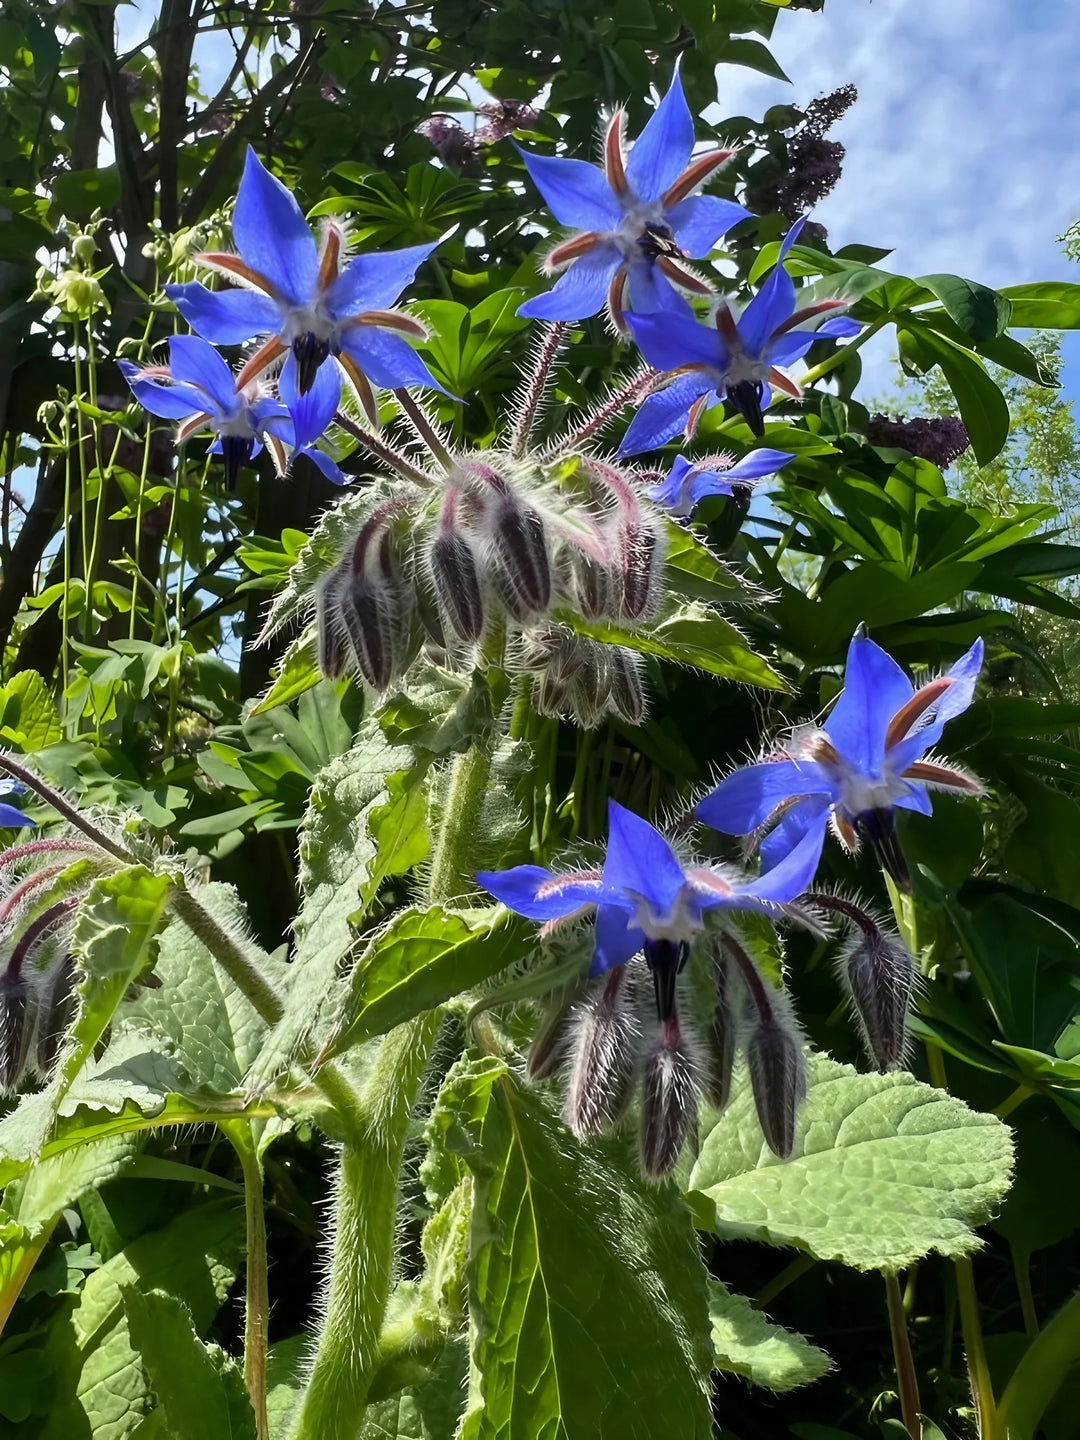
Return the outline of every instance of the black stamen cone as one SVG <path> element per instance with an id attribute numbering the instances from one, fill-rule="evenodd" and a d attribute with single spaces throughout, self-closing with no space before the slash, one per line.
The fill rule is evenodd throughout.
<path id="1" fill-rule="evenodd" d="M 663 939 L 645 939 L 643 950 L 653 978 L 657 1012 L 661 1024 L 674 1020 L 676 1012 L 676 983 L 678 975 L 686 964 L 690 948 L 688 942 Z"/>
<path id="2" fill-rule="evenodd" d="M 254 436 L 224 435 L 221 439 L 222 452 L 224 464 L 226 490 L 230 493 L 236 491 L 240 470 L 249 464 L 254 446 Z"/>
<path id="3" fill-rule="evenodd" d="M 684 253 L 677 244 L 670 228 L 662 223 L 651 222 L 646 225 L 642 234 L 638 240 L 638 248 L 645 258 L 653 261 L 661 256 L 681 257 Z"/>
<path id="4" fill-rule="evenodd" d="M 860 839 L 874 849 L 884 870 L 903 891 L 910 892 L 911 882 L 907 863 L 896 831 L 894 811 L 890 808 L 875 808 L 856 815 L 854 822 L 856 831 Z"/>
<path id="5" fill-rule="evenodd" d="M 306 394 L 311 388 L 320 365 L 329 357 L 329 342 L 318 338 L 310 332 L 293 340 L 292 349 L 297 368 L 297 387 L 300 394 Z"/>
<path id="6" fill-rule="evenodd" d="M 765 433 L 764 417 L 762 409 L 763 385 L 760 381 L 743 380 L 727 388 L 727 396 L 738 411 L 746 420 L 753 434 L 760 439 Z"/>

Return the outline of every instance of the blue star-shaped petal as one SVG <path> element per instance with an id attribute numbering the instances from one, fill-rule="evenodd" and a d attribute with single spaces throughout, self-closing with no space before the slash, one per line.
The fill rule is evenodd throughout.
<path id="1" fill-rule="evenodd" d="M 692 434 L 704 409 L 727 397 L 744 416 L 755 436 L 764 435 L 763 412 L 770 406 L 773 387 L 799 400 L 802 388 L 781 368 L 803 357 L 817 338 L 849 337 L 859 333 L 862 327 L 846 317 L 823 318 L 852 302 L 841 299 L 826 299 L 797 309 L 797 291 L 783 264 L 805 221 L 793 225 L 782 243 L 775 268 L 736 322 L 725 302 L 718 304 L 713 327 L 684 314 L 629 314 L 626 320 L 649 365 L 672 376 L 670 384 L 646 399 L 624 437 L 619 453 L 629 455 L 662 445 L 683 430 Z"/>
<path id="2" fill-rule="evenodd" d="M 775 915 L 806 888 L 818 857 L 795 849 L 767 874 L 736 885 L 712 868 L 684 868 L 665 838 L 648 822 L 612 801 L 609 805 L 609 842 L 603 869 L 558 875 L 532 865 L 478 874 L 477 879 L 492 894 L 515 913 L 549 924 L 595 909 L 594 956 L 590 973 L 593 977 L 625 963 L 641 950 L 654 974 L 660 1021 L 671 1019 L 676 975 L 685 962 L 693 935 L 703 927 L 705 912 L 711 909 L 755 911 Z"/>
<path id="3" fill-rule="evenodd" d="M 750 213 L 733 201 L 693 193 L 735 152 L 720 148 L 692 158 L 695 140 L 693 123 L 678 74 L 627 157 L 624 148 L 625 112 L 616 111 L 604 135 L 604 169 L 582 161 L 521 152 L 530 175 L 558 222 L 579 232 L 554 248 L 545 259 L 546 272 L 563 272 L 552 290 L 521 305 L 519 315 L 551 321 L 577 320 L 596 314 L 606 305 L 619 331 L 626 333 L 625 310 L 643 313 L 674 310 L 689 315 L 691 311 L 675 287 L 709 295 L 709 287 L 679 264 L 681 257 L 702 258 L 708 255 L 721 237 Z"/>
<path id="4" fill-rule="evenodd" d="M 137 400 L 152 414 L 179 421 L 177 436 L 178 443 L 205 428 L 216 435 L 210 451 L 223 455 L 227 489 L 234 490 L 240 470 L 267 444 L 280 474 L 284 474 L 292 457 L 286 455 L 286 445 L 296 454 L 307 454 L 333 483 L 346 483 L 346 478 L 331 459 L 313 446 L 333 417 L 341 388 L 321 380 L 302 398 L 291 388 L 293 357 L 288 360 L 281 379 L 283 397 L 294 401 L 294 412 L 270 396 L 258 380 L 252 379 L 238 390 L 236 376 L 213 346 L 196 336 L 173 336 L 169 342 L 169 364 L 140 367 L 124 360 L 118 363 Z"/>
<path id="5" fill-rule="evenodd" d="M 864 839 L 873 846 L 886 870 L 899 885 L 908 886 L 908 872 L 895 830 L 895 808 L 932 813 L 928 787 L 965 795 L 982 793 L 978 782 L 960 770 L 924 756 L 941 738 L 946 724 L 971 704 L 984 655 L 980 639 L 948 672 L 916 689 L 897 663 L 859 629 L 849 647 L 843 692 L 821 729 L 802 736 L 771 760 L 734 771 L 698 806 L 696 814 L 707 824 L 728 834 L 750 834 L 777 820 L 760 847 L 764 869 L 782 860 L 794 846 L 821 849 L 830 820 L 850 849 Z"/>
<path id="6" fill-rule="evenodd" d="M 748 498 L 750 491 L 758 480 L 771 475 L 796 458 L 786 452 L 765 448 L 752 451 L 737 463 L 730 455 L 711 456 L 698 461 L 692 461 L 683 456 L 677 456 L 667 477 L 661 482 L 649 488 L 648 493 L 652 501 L 665 506 L 674 517 L 688 517 L 700 500 L 710 495 L 723 495 L 740 499 Z"/>
<path id="7" fill-rule="evenodd" d="M 0 801 L 0 827 L 13 828 L 35 826 L 36 822 L 22 813 L 17 807 Z M 11 778 L 0 778 L 0 796 L 17 796 L 26 792 L 27 787 L 21 783 Z"/>
<path id="8" fill-rule="evenodd" d="M 435 243 L 379 254 L 370 252 L 347 259 L 344 230 L 332 218 L 325 223 L 321 250 L 291 191 L 269 173 L 249 147 L 234 210 L 233 235 L 239 253 L 208 252 L 195 256 L 198 262 L 250 288 L 214 293 L 198 282 L 164 287 L 191 326 L 211 343 L 228 345 L 268 336 L 239 373 L 240 389 L 290 349 L 296 364 L 296 391 L 305 396 L 329 358 L 338 361 L 351 381 L 372 424 L 379 425 L 372 384 L 394 389 L 420 385 L 442 390 L 408 341 L 426 338 L 425 326 L 410 316 L 391 309 L 420 264 L 436 247 Z M 327 367 L 341 392 L 338 364 Z"/>

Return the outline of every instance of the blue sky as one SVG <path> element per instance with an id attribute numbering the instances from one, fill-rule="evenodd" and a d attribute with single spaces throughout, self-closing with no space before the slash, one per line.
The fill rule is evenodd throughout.
<path id="1" fill-rule="evenodd" d="M 950 271 L 996 286 L 1041 279 L 1080 280 L 1080 266 L 1065 259 L 1057 238 L 1080 213 L 1080 144 L 1075 78 L 1080 72 L 1080 28 L 1070 0 L 829 0 L 823 12 L 780 11 L 771 46 L 791 85 L 733 65 L 720 67 L 720 110 L 759 117 L 775 102 L 802 104 L 849 81 L 859 88 L 859 101 L 831 133 L 848 147 L 843 179 L 814 213 L 828 228 L 834 249 L 855 241 L 895 248 L 883 266 L 908 275 Z M 886 331 L 864 351 L 864 396 L 887 391 L 893 377 L 893 337 Z M 232 59 L 232 50 L 219 34 L 200 40 L 195 54 L 205 92 L 219 85 Z M 123 6 L 117 11 L 123 44 L 144 38 L 159 7 L 155 2 Z M 1080 332 L 1065 336 L 1065 390 L 1080 399 Z"/>
<path id="2" fill-rule="evenodd" d="M 720 72 L 720 104 L 725 113 L 759 116 L 773 103 L 804 103 L 849 81 L 859 88 L 859 101 L 830 134 L 848 147 L 843 179 L 814 215 L 827 226 L 834 249 L 852 241 L 894 247 L 895 253 L 881 266 L 906 274 L 954 272 L 996 287 L 1042 279 L 1080 281 L 1080 266 L 1065 258 L 1056 239 L 1080 213 L 1080 143 L 1076 77 L 1080 72 L 1080 18 L 1073 0 L 828 0 L 822 13 L 781 11 L 770 46 L 792 85 L 729 65 Z M 885 332 L 867 354 L 864 394 L 885 389 L 892 377 L 893 338 Z M 1065 389 L 1080 398 L 1080 332 L 1066 335 Z"/>

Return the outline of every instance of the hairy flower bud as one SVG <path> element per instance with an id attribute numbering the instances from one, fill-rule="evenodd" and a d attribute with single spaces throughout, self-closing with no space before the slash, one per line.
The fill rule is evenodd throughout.
<path id="1" fill-rule="evenodd" d="M 643 1068 L 640 1142 L 642 1169 L 647 1178 L 663 1179 L 674 1169 L 687 1138 L 696 1110 L 697 1091 L 695 1069 L 677 1020 L 673 1018 L 662 1026 L 657 1043 L 648 1055 Z"/>
<path id="2" fill-rule="evenodd" d="M 583 728 L 589 729 L 599 724 L 607 711 L 611 695 L 610 667 L 607 652 L 609 647 L 584 639 L 579 642 L 580 663 L 574 673 L 570 689 L 571 704 L 575 717 Z"/>
<path id="3" fill-rule="evenodd" d="M 764 1137 L 770 1149 L 781 1159 L 787 1159 L 793 1151 L 798 1109 L 806 1093 L 805 1063 L 798 1029 L 778 995 L 765 1010 L 759 1010 L 756 1021 L 747 1038 L 746 1051 L 755 1106 Z"/>
<path id="4" fill-rule="evenodd" d="M 497 501 L 492 527 L 492 537 L 495 556 L 494 579 L 499 596 L 507 610 L 515 619 L 525 622 L 548 609 L 551 600 L 552 580 L 544 522 L 537 511 L 507 492 Z"/>
<path id="5" fill-rule="evenodd" d="M 626 516 L 620 524 L 618 534 L 618 549 L 622 587 L 621 606 L 623 617 L 634 620 L 646 618 L 653 613 L 659 600 L 663 553 L 660 536 L 654 525 L 643 516 Z"/>
<path id="6" fill-rule="evenodd" d="M 716 990 L 716 1003 L 705 1034 L 705 1061 L 701 1078 L 702 1090 L 710 1105 L 720 1111 L 725 1109 L 730 1100 L 735 1058 L 737 1052 L 738 1026 L 733 994 L 735 982 L 728 959 L 722 950 L 714 957 L 714 975 Z"/>
<path id="7" fill-rule="evenodd" d="M 588 1139 L 601 1133 L 619 1120 L 629 1104 L 635 1076 L 641 1036 L 634 1005 L 636 987 L 624 964 L 611 969 L 603 980 L 574 1012 L 573 1019 L 576 1029 L 572 1045 L 566 1107 L 567 1123 L 579 1139 Z"/>
<path id="8" fill-rule="evenodd" d="M 556 1070 L 564 1059 L 570 1043 L 574 1005 L 579 997 L 577 987 L 568 994 L 564 991 L 558 992 L 556 997 L 546 1008 L 542 1014 L 527 1054 L 526 1069 L 530 1079 L 537 1081 L 549 1078 Z"/>
<path id="9" fill-rule="evenodd" d="M 907 1044 L 907 1023 L 916 976 L 915 961 L 896 935 L 888 935 L 875 927 L 866 931 L 842 961 L 841 974 L 852 1000 L 868 1052 L 882 1072 L 902 1063 Z"/>
<path id="10" fill-rule="evenodd" d="M 610 570 L 591 557 L 583 554 L 575 557 L 573 569 L 573 592 L 582 615 L 590 619 L 618 616 L 619 608 L 616 585 Z"/>
<path id="11" fill-rule="evenodd" d="M 76 968 L 74 957 L 67 952 L 56 957 L 43 976 L 38 998 L 38 1020 L 35 1038 L 36 1066 L 41 1075 L 48 1075 L 57 1059 L 64 1038 L 74 1019 L 77 1007 L 77 998 L 75 992 Z"/>
<path id="12" fill-rule="evenodd" d="M 9 1094 L 15 1090 L 25 1067 L 33 1025 L 33 1013 L 30 989 L 20 970 L 10 968 L 0 976 L 0 1093 Z"/>
<path id="13" fill-rule="evenodd" d="M 466 536 L 456 529 L 444 528 L 437 534 L 430 547 L 428 565 L 434 589 L 442 612 L 450 628 L 462 640 L 469 643 L 477 641 L 483 630 L 485 616 L 480 579 L 473 548 Z"/>
<path id="14" fill-rule="evenodd" d="M 342 577 L 336 570 L 320 584 L 316 593 L 317 647 L 319 669 L 327 679 L 336 680 L 344 674 L 348 661 L 348 637 L 341 617 L 337 591 Z"/>
<path id="15" fill-rule="evenodd" d="M 398 572 L 385 509 L 371 517 L 362 528 L 350 552 L 320 593 L 325 600 L 326 613 L 321 618 L 320 647 L 332 664 L 337 658 L 334 637 L 334 615 L 362 677 L 376 690 L 385 690 L 407 667 L 415 653 L 414 636 L 415 598 L 412 584 Z"/>
<path id="16" fill-rule="evenodd" d="M 636 726 L 643 721 L 646 709 L 645 694 L 641 676 L 641 662 L 637 653 L 620 646 L 610 646 L 607 651 L 610 694 L 609 704 L 614 713 L 629 724 Z"/>

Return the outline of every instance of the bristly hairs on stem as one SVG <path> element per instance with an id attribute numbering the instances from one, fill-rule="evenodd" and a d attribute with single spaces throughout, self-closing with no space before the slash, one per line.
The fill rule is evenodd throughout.
<path id="1" fill-rule="evenodd" d="M 4 770 L 36 794 L 91 840 L 102 850 L 124 864 L 136 863 L 137 859 L 132 850 L 111 836 L 90 820 L 58 790 L 43 780 L 32 770 L 18 761 L 5 751 L 0 751 L 0 770 Z"/>
<path id="2" fill-rule="evenodd" d="M 450 439 L 442 428 L 412 396 L 406 389 L 400 388 L 393 391 L 403 416 L 417 438 L 439 464 L 448 472 L 452 469 L 453 463 L 450 451 Z"/>
<path id="3" fill-rule="evenodd" d="M 345 412 L 339 411 L 335 416 L 335 421 L 343 429 L 362 444 L 376 457 L 406 480 L 425 490 L 431 489 L 434 482 L 427 474 L 412 462 L 408 456 L 382 437 L 365 428 Z"/>
<path id="4" fill-rule="evenodd" d="M 597 403 L 581 423 L 565 436 L 554 440 L 542 450 L 539 459 L 546 460 L 557 458 L 595 438 L 620 412 L 624 407 L 643 395 L 655 378 L 655 372 L 649 368 L 640 369 L 625 385 L 611 391 Z"/>
<path id="5" fill-rule="evenodd" d="M 523 383 L 513 398 L 510 411 L 511 429 L 509 444 L 510 455 L 519 459 L 525 450 L 534 428 L 549 400 L 549 385 L 553 364 L 564 343 L 568 327 L 566 322 L 559 321 L 549 325 L 536 346 L 530 364 L 523 369 Z"/>

